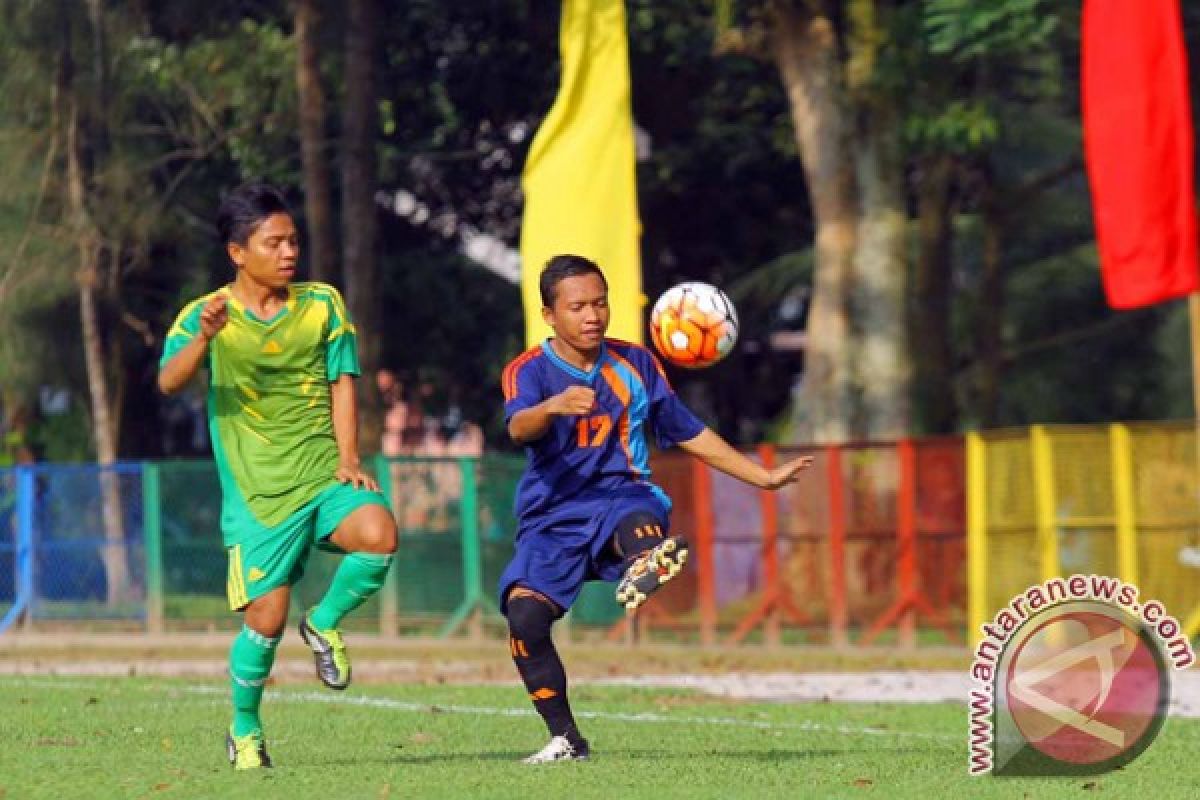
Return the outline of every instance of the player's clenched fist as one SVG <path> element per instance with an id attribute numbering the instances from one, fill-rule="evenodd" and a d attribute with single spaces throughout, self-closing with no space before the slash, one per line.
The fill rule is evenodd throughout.
<path id="1" fill-rule="evenodd" d="M 200 317 L 201 334 L 207 340 L 212 340 L 225 325 L 228 320 L 227 297 L 222 293 L 218 293 L 207 302 L 202 310 Z"/>
<path id="2" fill-rule="evenodd" d="M 571 386 L 553 398 L 552 412 L 561 415 L 583 415 L 591 412 L 595 404 L 595 390 L 582 386 Z"/>

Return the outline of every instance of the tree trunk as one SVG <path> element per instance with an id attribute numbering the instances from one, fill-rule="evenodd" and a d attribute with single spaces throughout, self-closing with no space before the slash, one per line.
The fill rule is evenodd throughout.
<path id="1" fill-rule="evenodd" d="M 991 182 L 993 178 L 989 175 L 984 178 L 989 183 L 982 203 L 983 273 L 979 294 L 975 363 L 977 374 L 975 382 L 975 414 L 978 426 L 993 427 L 997 422 L 999 414 L 1000 383 L 1003 366 L 1003 322 L 1006 297 L 1006 285 L 1003 261 L 1003 244 L 1005 232 L 1005 217 Z"/>
<path id="2" fill-rule="evenodd" d="M 376 59 L 379 9 L 376 0 L 350 0 L 346 35 L 345 98 L 344 108 L 342 169 L 344 266 L 347 306 L 358 331 L 362 377 L 357 383 L 360 406 L 360 445 L 364 454 L 378 452 L 382 427 L 382 406 L 376 390 L 374 376 L 379 366 L 380 354 L 379 325 L 382 312 L 379 287 L 380 275 L 375 248 L 377 236 L 375 135 L 377 126 Z"/>
<path id="3" fill-rule="evenodd" d="M 97 314 L 96 301 L 101 251 L 101 244 L 86 208 L 86 186 L 80 154 L 81 144 L 81 128 L 76 97 L 72 89 L 67 95 L 68 103 L 66 141 L 68 197 L 80 257 L 78 277 L 81 326 L 98 464 L 100 468 L 100 486 L 105 545 L 102 555 L 106 576 L 107 602 L 114 606 L 129 596 L 131 587 L 126 547 L 123 513 L 118 475 L 112 468 L 117 461 L 116 424 L 110 399 L 103 340 Z"/>
<path id="4" fill-rule="evenodd" d="M 331 188 L 332 182 L 327 149 L 325 96 L 321 81 L 317 30 L 320 22 L 317 0 L 296 0 L 294 8 L 295 36 L 297 51 L 296 74 L 299 103 L 299 128 L 303 169 L 305 216 L 308 237 L 310 274 L 313 280 L 337 283 L 339 273 L 336 254 Z"/>
<path id="5" fill-rule="evenodd" d="M 917 182 L 918 250 L 912 302 L 910 306 L 910 327 L 914 353 L 914 402 L 919 431 L 925 433 L 948 433 L 957 429 L 958 413 L 954 389 L 954 369 L 950 335 L 950 309 L 952 285 L 952 246 L 954 241 L 952 188 L 954 165 L 951 156 L 935 156 L 926 163 Z"/>
<path id="6" fill-rule="evenodd" d="M 858 433 L 869 438 L 896 439 L 910 432 L 910 392 L 911 370 L 905 312 L 907 283 L 906 250 L 907 224 L 900 147 L 888 113 L 878 108 L 868 124 L 873 127 L 862 134 L 856 157 L 862 206 L 859 220 L 855 264 L 853 316 L 858 348 L 855 357 L 857 391 L 860 398 L 859 422 L 855 427 Z"/>
<path id="7" fill-rule="evenodd" d="M 812 205 L 816 230 L 814 287 L 808 320 L 804 374 L 795 396 L 793 436 L 821 443 L 846 440 L 851 434 L 852 406 L 851 331 L 848 314 L 856 245 L 857 209 L 848 102 L 842 78 L 834 20 L 817 11 L 803 11 L 782 0 L 771 4 L 771 51 L 788 97 L 798 148 Z"/>

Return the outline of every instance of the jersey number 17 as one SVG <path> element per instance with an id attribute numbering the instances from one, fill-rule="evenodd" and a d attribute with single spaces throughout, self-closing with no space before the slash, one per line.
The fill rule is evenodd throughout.
<path id="1" fill-rule="evenodd" d="M 577 423 L 577 443 L 580 448 L 593 447 L 598 447 L 602 445 L 612 430 L 612 419 L 607 415 L 598 415 L 579 419 Z"/>

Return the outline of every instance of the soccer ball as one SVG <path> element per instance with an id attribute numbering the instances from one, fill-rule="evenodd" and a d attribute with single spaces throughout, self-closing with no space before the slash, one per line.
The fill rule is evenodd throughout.
<path id="1" fill-rule="evenodd" d="M 702 282 L 685 282 L 670 288 L 659 297 L 651 311 L 650 328 L 653 344 L 665 359 L 678 366 L 695 369 L 712 366 L 731 352 L 736 341 L 738 332 L 738 318 L 732 303 L 720 289 Z"/>

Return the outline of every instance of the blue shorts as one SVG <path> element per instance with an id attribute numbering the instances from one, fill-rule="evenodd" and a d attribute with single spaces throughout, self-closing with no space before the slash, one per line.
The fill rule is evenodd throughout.
<path id="1" fill-rule="evenodd" d="M 648 486 L 636 485 L 631 487 L 588 493 L 533 520 L 522 521 L 516 537 L 514 556 L 504 571 L 499 583 L 500 606 L 504 610 L 508 591 L 517 583 L 542 594 L 566 611 L 575 602 L 586 580 L 616 581 L 621 577 L 624 565 L 609 543 L 618 525 L 625 517 L 638 512 L 650 513 L 659 521 L 664 531 L 669 530 L 668 506 L 658 492 Z"/>

